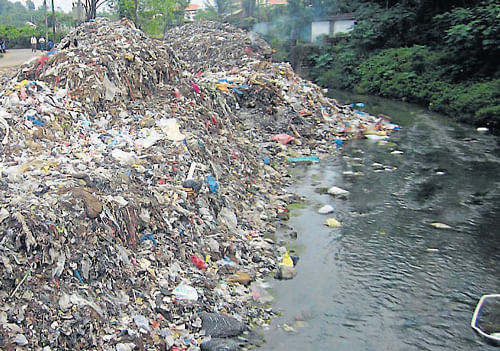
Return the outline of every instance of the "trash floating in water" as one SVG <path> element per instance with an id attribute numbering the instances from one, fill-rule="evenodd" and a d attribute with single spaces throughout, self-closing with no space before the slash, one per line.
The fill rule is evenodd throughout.
<path id="1" fill-rule="evenodd" d="M 433 223 L 429 224 L 435 228 L 440 229 L 452 229 L 452 227 L 444 223 L 436 222 L 431 222 Z"/>
<path id="2" fill-rule="evenodd" d="M 482 133 L 485 133 L 489 131 L 489 129 L 485 127 L 479 127 L 475 130 Z"/>
<path id="3" fill-rule="evenodd" d="M 291 267 L 294 267 L 294 264 L 292 259 L 289 255 L 288 251 L 286 251 L 283 256 L 282 261 L 281 260 L 280 265 Z"/>
<path id="4" fill-rule="evenodd" d="M 391 154 L 398 155 L 404 154 L 404 153 L 403 151 L 395 150 L 391 152 Z"/>
<path id="5" fill-rule="evenodd" d="M 341 223 L 339 221 L 334 218 L 329 218 L 323 223 L 329 227 L 336 228 L 341 226 Z"/>
<path id="6" fill-rule="evenodd" d="M 330 205 L 323 205 L 318 211 L 319 214 L 328 214 L 333 212 L 334 211 L 334 207 Z"/>
<path id="7" fill-rule="evenodd" d="M 333 186 L 328 189 L 328 194 L 335 196 L 342 197 L 344 197 L 348 195 L 349 193 L 350 192 L 346 190 L 336 186 Z"/>

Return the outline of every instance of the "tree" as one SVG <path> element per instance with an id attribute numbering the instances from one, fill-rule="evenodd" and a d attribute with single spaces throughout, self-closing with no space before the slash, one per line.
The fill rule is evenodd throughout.
<path id="1" fill-rule="evenodd" d="M 203 17 L 204 13 L 209 16 L 205 17 L 206 18 L 224 22 L 227 18 L 235 9 L 235 5 L 233 0 L 214 0 L 213 4 L 209 1 L 205 0 L 204 5 L 206 6 L 206 10 L 201 14 Z M 208 18 L 212 16 L 214 18 Z"/>
<path id="2" fill-rule="evenodd" d="M 180 25 L 180 24 L 184 23 L 184 21 L 185 9 L 189 6 L 190 2 L 190 0 L 176 0 L 176 6 L 174 12 L 174 24 Z"/>
<path id="3" fill-rule="evenodd" d="M 35 5 L 32 0 L 26 0 L 26 6 L 29 11 L 35 11 Z"/>
<path id="4" fill-rule="evenodd" d="M 168 25 L 172 23 L 174 18 L 174 11 L 177 5 L 175 0 L 147 0 L 145 8 L 141 15 L 146 19 L 146 26 L 149 31 L 153 33 L 158 33 L 161 31 L 164 36 L 168 28 Z"/>
<path id="5" fill-rule="evenodd" d="M 51 0 L 52 6 L 52 21 L 53 35 L 53 39 L 54 45 L 56 42 L 56 24 L 55 13 L 54 4 L 54 0 Z"/>
<path id="6" fill-rule="evenodd" d="M 247 17 L 253 17 L 256 7 L 256 0 L 241 0 L 241 3 L 244 14 Z"/>
<path id="7" fill-rule="evenodd" d="M 108 0 L 83 0 L 83 6 L 85 10 L 86 16 L 86 20 L 88 21 L 92 19 L 95 19 L 97 15 L 97 10 Z"/>

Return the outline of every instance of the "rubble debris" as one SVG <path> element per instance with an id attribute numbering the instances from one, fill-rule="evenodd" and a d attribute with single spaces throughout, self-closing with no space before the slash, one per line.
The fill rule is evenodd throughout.
<path id="1" fill-rule="evenodd" d="M 29 343 L 30 349 L 57 350 L 80 349 L 122 350 L 143 349 L 198 349 L 208 336 L 236 335 L 252 324 L 263 325 L 274 313 L 264 305 L 272 300 L 262 282 L 279 266 L 285 278 L 297 274 L 293 267 L 278 265 L 280 253 L 272 238 L 281 222 L 291 216 L 286 208 L 295 198 L 284 189 L 289 159 L 336 153 L 338 142 L 360 137 L 377 123 L 377 132 L 395 130 L 393 123 L 365 114 L 359 114 L 323 96 L 320 88 L 296 75 L 289 64 L 268 62 L 268 46 L 257 37 L 225 24 L 199 22 L 169 31 L 164 42 L 151 39 L 127 20 L 114 22 L 100 18 L 75 28 L 54 51 L 22 67 L 6 81 L 0 93 L 0 151 L 0 265 L 0 342 Z M 231 333 L 207 325 L 207 319 L 227 321 L 226 312 L 231 311 Z M 273 135 L 289 134 L 295 140 L 285 144 L 270 141 Z M 75 39 L 80 44 L 62 49 L 65 43 Z"/>

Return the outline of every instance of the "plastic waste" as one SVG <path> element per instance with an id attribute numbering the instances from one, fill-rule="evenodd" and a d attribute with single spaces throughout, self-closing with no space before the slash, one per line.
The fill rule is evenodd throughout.
<path id="1" fill-rule="evenodd" d="M 333 212 L 334 211 L 334 207 L 331 205 L 323 205 L 318 211 L 319 214 L 328 214 Z"/>
<path id="2" fill-rule="evenodd" d="M 207 176 L 206 180 L 210 190 L 210 192 L 216 194 L 218 191 L 218 184 L 215 178 L 211 176 Z"/>
<path id="3" fill-rule="evenodd" d="M 143 235 L 140 239 L 140 241 L 150 240 L 153 244 L 154 246 L 158 246 L 158 243 L 152 234 L 147 234 Z"/>
<path id="4" fill-rule="evenodd" d="M 336 228 L 341 226 L 341 223 L 339 221 L 334 218 L 329 218 L 323 223 L 329 227 Z"/>
<path id="5" fill-rule="evenodd" d="M 17 334 L 14 340 L 14 341 L 17 345 L 24 346 L 28 344 L 29 343 L 25 335 L 21 334 Z"/>
<path id="6" fill-rule="evenodd" d="M 368 134 L 364 135 L 364 136 L 366 139 L 375 141 L 386 140 L 388 139 L 388 136 L 386 135 Z"/>
<path id="7" fill-rule="evenodd" d="M 252 296 L 253 300 L 263 304 L 269 303 L 273 301 L 274 300 L 273 296 L 267 291 L 272 287 L 267 283 L 266 283 L 259 281 L 260 282 L 255 281 L 250 284 L 250 291 L 251 289 L 250 295 Z"/>
<path id="8" fill-rule="evenodd" d="M 120 93 L 120 89 L 109 80 L 107 75 L 106 74 L 104 75 L 103 84 L 106 90 L 105 93 L 105 99 L 109 101 L 113 100 L 115 96 L 119 91 Z"/>
<path id="9" fill-rule="evenodd" d="M 180 131 L 180 127 L 177 121 L 177 119 L 173 118 L 168 119 L 162 118 L 157 122 L 157 126 L 165 133 L 168 140 L 175 141 L 181 141 L 185 139 L 185 137 Z"/>
<path id="10" fill-rule="evenodd" d="M 141 315 L 134 315 L 133 318 L 135 323 L 137 327 L 138 328 L 148 332 L 151 331 L 150 325 L 149 324 L 149 320 L 145 317 Z"/>
<path id="11" fill-rule="evenodd" d="M 328 194 L 339 197 L 346 196 L 350 193 L 346 190 L 336 186 L 333 186 L 328 189 Z"/>
<path id="12" fill-rule="evenodd" d="M 206 268 L 206 265 L 204 261 L 200 258 L 194 255 L 192 257 L 191 255 L 191 260 L 195 265 L 198 269 L 203 270 L 207 269 Z"/>
<path id="13" fill-rule="evenodd" d="M 295 138 L 287 134 L 281 133 L 283 134 L 279 134 L 272 136 L 270 140 L 272 141 L 276 141 L 284 145 L 288 144 L 289 142 L 295 139 Z"/>
<path id="14" fill-rule="evenodd" d="M 291 267 L 295 266 L 294 265 L 292 258 L 289 255 L 288 251 L 284 253 L 282 261 L 281 260 L 280 265 Z"/>
<path id="15" fill-rule="evenodd" d="M 120 149 L 116 148 L 114 148 L 111 154 L 113 158 L 114 158 L 123 164 L 134 165 L 132 164 L 136 163 L 137 157 L 135 153 L 133 152 L 126 152 Z"/>
<path id="16" fill-rule="evenodd" d="M 182 283 L 179 285 L 173 290 L 173 294 L 176 300 L 183 301 L 194 301 L 198 300 L 198 293 L 196 289 L 193 287 Z"/>
<path id="17" fill-rule="evenodd" d="M 365 107 L 365 104 L 361 102 L 357 102 L 359 103 L 353 103 L 349 105 L 351 108 L 354 107 Z"/>
<path id="18" fill-rule="evenodd" d="M 444 223 L 437 222 L 433 222 L 432 224 L 431 222 L 431 226 L 435 227 L 433 228 L 442 229 L 452 229 L 452 227 Z"/>
<path id="19" fill-rule="evenodd" d="M 288 158 L 287 161 L 291 163 L 308 162 L 319 162 L 319 157 L 317 156 L 301 156 L 303 157 L 298 157 Z"/>
<path id="20" fill-rule="evenodd" d="M 236 230 L 237 224 L 237 218 L 235 213 L 231 209 L 227 207 L 223 207 L 220 211 L 217 217 L 217 222 L 228 227 L 232 231 Z"/>

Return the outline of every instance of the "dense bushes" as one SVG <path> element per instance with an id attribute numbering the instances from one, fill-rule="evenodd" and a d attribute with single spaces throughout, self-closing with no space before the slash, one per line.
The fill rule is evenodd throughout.
<path id="1" fill-rule="evenodd" d="M 492 0 L 488 0 L 468 8 L 457 8 L 433 17 L 431 23 L 418 23 L 418 18 L 401 9 L 401 5 L 395 6 L 386 13 L 377 7 L 371 12 L 372 4 L 359 12 L 360 19 L 351 34 L 345 38 L 332 38 L 324 43 L 336 43 L 321 47 L 318 54 L 312 57 L 314 63 L 311 73 L 313 79 L 319 84 L 327 87 L 353 90 L 362 93 L 368 93 L 425 104 L 431 109 L 449 115 L 455 119 L 479 125 L 487 125 L 500 131 L 500 72 L 498 62 L 500 52 L 500 5 Z M 409 37 L 394 40 L 397 36 L 387 36 L 389 22 L 391 29 L 409 23 L 414 22 L 408 29 L 409 33 L 421 32 L 422 43 L 408 45 L 411 41 Z M 380 21 L 381 18 L 390 19 L 388 22 Z M 383 16 L 371 20 L 370 16 Z"/>
<path id="2" fill-rule="evenodd" d="M 470 80 L 455 82 L 453 78 L 447 75 L 448 69 L 442 63 L 446 58 L 443 52 L 434 51 L 422 46 L 414 46 L 410 48 L 387 49 L 367 58 L 354 68 L 354 74 L 348 75 L 356 81 L 350 81 L 345 77 L 339 82 L 359 93 L 367 93 L 419 103 L 428 105 L 430 109 L 449 115 L 455 119 L 474 124 L 484 124 L 498 126 L 500 106 L 500 79 L 476 81 Z M 343 76 L 333 68 L 329 70 L 318 80 L 322 83 L 333 83 Z M 329 77 L 332 81 L 321 81 Z M 329 87 L 339 87 L 338 83 Z M 340 67 L 347 67 L 344 63 Z M 352 71 L 352 66 L 347 68 Z M 328 60 L 324 56 L 322 60 Z"/>
<path id="3" fill-rule="evenodd" d="M 45 32 L 41 29 L 34 29 L 28 26 L 17 28 L 13 26 L 6 26 L 0 25 L 0 38 L 4 38 L 6 42 L 6 49 L 25 48 L 30 48 L 30 39 L 33 34 L 38 38 L 45 35 Z M 66 34 L 66 32 L 56 32 L 56 42 L 60 41 Z M 52 31 L 49 31 L 49 38 L 52 39 Z"/>

